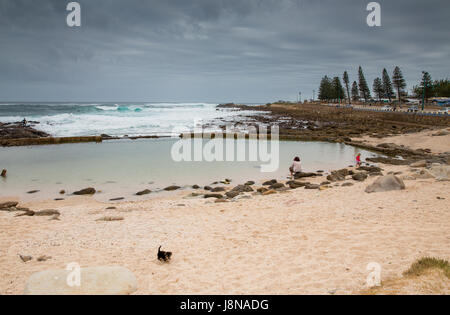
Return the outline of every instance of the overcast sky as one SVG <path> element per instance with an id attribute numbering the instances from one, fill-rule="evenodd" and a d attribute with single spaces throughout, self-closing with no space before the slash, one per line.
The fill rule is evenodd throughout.
<path id="1" fill-rule="evenodd" d="M 80 0 L 82 11 L 82 27 L 69 29 L 66 22 L 68 0 L 0 0 L 0 101 L 193 101 L 216 102 L 266 102 L 280 99 L 295 100 L 298 90 L 309 99 L 318 88 L 322 75 L 341 76 L 345 69 L 349 72 L 351 81 L 356 80 L 357 68 L 362 65 L 370 86 L 385 66 L 391 74 L 396 65 L 400 66 L 410 88 L 420 80 L 422 70 L 428 70 L 434 79 L 450 77 L 450 0 L 400 0 L 378 1 L 382 7 L 382 28 L 369 28 L 366 23 L 368 0 L 107 0 Z"/>

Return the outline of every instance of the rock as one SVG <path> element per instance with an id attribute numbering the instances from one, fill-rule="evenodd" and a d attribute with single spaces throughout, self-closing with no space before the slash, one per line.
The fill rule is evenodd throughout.
<path id="1" fill-rule="evenodd" d="M 229 198 L 232 199 L 238 196 L 239 194 L 240 196 L 240 192 L 236 191 L 229 191 L 231 192 L 227 192 L 225 195 Z"/>
<path id="2" fill-rule="evenodd" d="M 427 166 L 427 162 L 426 160 L 422 160 L 422 161 L 415 162 L 411 164 L 410 163 L 410 167 L 415 168 L 423 168 Z"/>
<path id="3" fill-rule="evenodd" d="M 44 262 L 51 259 L 52 257 L 44 255 L 37 258 L 38 263 L 39 262 Z"/>
<path id="4" fill-rule="evenodd" d="M 438 181 L 449 181 L 450 179 L 450 165 L 446 165 L 435 163 L 434 163 L 429 170 L 429 173 Z"/>
<path id="5" fill-rule="evenodd" d="M 25 295 L 129 295 L 133 293 L 137 290 L 137 280 L 130 270 L 121 267 L 97 267 L 93 268 L 81 268 L 80 273 L 81 279 L 80 286 L 69 286 L 67 281 L 73 272 L 64 270 L 49 270 L 33 274 L 28 280 L 24 292 Z"/>
<path id="6" fill-rule="evenodd" d="M 435 177 L 427 170 L 419 170 L 415 172 L 417 173 L 411 175 L 412 178 L 417 179 L 430 179 Z"/>
<path id="7" fill-rule="evenodd" d="M 281 189 L 287 187 L 283 184 L 281 183 L 277 183 L 272 185 L 268 188 L 274 190 Z"/>
<path id="8" fill-rule="evenodd" d="M 204 197 L 206 199 L 212 198 L 221 199 L 223 198 L 223 195 L 219 194 L 205 194 Z"/>
<path id="9" fill-rule="evenodd" d="M 305 189 L 309 190 L 313 190 L 320 189 L 320 186 L 315 184 L 311 184 L 309 183 L 305 185 Z"/>
<path id="10" fill-rule="evenodd" d="M 347 182 L 347 183 L 342 184 L 341 188 L 342 187 L 350 187 L 355 185 L 352 183 Z"/>
<path id="11" fill-rule="evenodd" d="M 217 199 L 216 198 L 215 203 L 224 203 L 229 202 L 227 200 L 223 199 Z"/>
<path id="12" fill-rule="evenodd" d="M 34 194 L 39 192 L 39 190 L 31 190 L 33 191 L 28 191 L 27 194 Z"/>
<path id="13" fill-rule="evenodd" d="M 292 189 L 297 189 L 301 187 L 305 187 L 308 183 L 301 182 L 297 181 L 289 181 L 285 184 L 287 185 Z"/>
<path id="14" fill-rule="evenodd" d="M 183 199 L 196 198 L 202 196 L 202 194 L 198 193 L 191 193 L 191 194 L 185 197 L 183 197 Z"/>
<path id="15" fill-rule="evenodd" d="M 234 192 L 244 193 L 245 192 L 253 192 L 254 190 L 251 186 L 247 185 L 239 185 L 235 187 L 231 190 Z"/>
<path id="16" fill-rule="evenodd" d="M 334 171 L 330 174 L 332 175 L 327 176 L 327 180 L 331 182 L 344 181 L 346 177 L 350 175 L 348 169 L 340 169 L 342 170 Z"/>
<path id="17" fill-rule="evenodd" d="M 258 189 L 257 188 L 257 192 L 262 194 L 268 191 L 270 189 L 264 188 L 266 187 L 262 187 Z"/>
<path id="18" fill-rule="evenodd" d="M 0 176 L 5 178 L 7 175 L 7 170 L 5 169 L 3 169 L 0 175 Z"/>
<path id="19" fill-rule="evenodd" d="M 126 199 L 123 197 L 119 197 L 117 198 L 113 198 L 108 201 L 120 201 Z"/>
<path id="20" fill-rule="evenodd" d="M 167 191 L 175 191 L 181 188 L 182 187 L 177 186 L 173 185 L 175 186 L 170 186 L 165 188 L 164 190 Z"/>
<path id="21" fill-rule="evenodd" d="M 323 186 L 326 186 L 331 184 L 331 182 L 327 181 L 323 182 L 319 185 Z"/>
<path id="22" fill-rule="evenodd" d="M 193 189 L 197 190 L 200 189 L 200 186 L 196 185 L 193 185 L 192 188 Z"/>
<path id="23" fill-rule="evenodd" d="M 115 210 L 118 208 L 114 207 L 107 207 L 106 210 Z"/>
<path id="24" fill-rule="evenodd" d="M 360 166 L 360 167 L 356 169 L 359 171 L 365 171 L 371 173 L 381 173 L 382 171 L 382 169 L 378 167 L 372 166 Z"/>
<path id="25" fill-rule="evenodd" d="M 321 176 L 321 175 L 314 173 L 309 173 L 299 172 L 295 174 L 294 173 L 294 178 L 297 179 L 312 177 L 314 177 Z"/>
<path id="26" fill-rule="evenodd" d="M 94 195 L 96 192 L 97 191 L 93 188 L 88 188 L 78 191 L 74 192 L 74 195 Z"/>
<path id="27" fill-rule="evenodd" d="M 123 221 L 125 219 L 122 217 L 110 216 L 106 216 L 101 218 L 96 220 L 96 221 L 111 222 L 119 221 Z"/>
<path id="28" fill-rule="evenodd" d="M 377 179 L 373 184 L 368 186 L 365 191 L 367 193 L 385 192 L 388 191 L 403 190 L 406 188 L 404 182 L 399 178 L 394 175 L 386 175 L 388 176 L 383 176 Z"/>
<path id="29" fill-rule="evenodd" d="M 59 217 L 60 213 L 60 212 L 56 210 L 41 210 L 43 211 L 38 211 L 34 212 L 34 216 L 51 216 L 58 215 Z"/>
<path id="30" fill-rule="evenodd" d="M 25 212 L 21 214 L 16 215 L 15 217 L 30 216 L 30 217 L 35 215 L 35 212 L 31 210 L 25 210 Z"/>
<path id="31" fill-rule="evenodd" d="M 25 263 L 30 261 L 34 258 L 31 256 L 25 256 L 19 255 L 20 259 Z"/>
<path id="32" fill-rule="evenodd" d="M 247 186 L 252 186 L 256 184 L 254 181 L 249 181 L 244 184 Z"/>
<path id="33" fill-rule="evenodd" d="M 62 190 L 58 193 L 62 195 L 66 194 L 66 191 L 65 190 Z"/>
<path id="34" fill-rule="evenodd" d="M 17 202 L 3 202 L 5 203 L 0 203 L 0 210 L 8 210 L 8 212 L 10 208 L 16 207 L 19 203 Z"/>
<path id="35" fill-rule="evenodd" d="M 223 187 L 217 187 L 215 188 L 214 188 L 210 191 L 213 192 L 223 192 L 227 190 Z"/>
<path id="36" fill-rule="evenodd" d="M 60 221 L 60 214 L 56 214 L 52 216 L 53 217 L 48 220 L 52 221 Z"/>
<path id="37" fill-rule="evenodd" d="M 150 194 L 152 191 L 148 189 L 141 191 L 135 194 L 138 196 L 142 196 Z"/>
<path id="38" fill-rule="evenodd" d="M 274 190 L 268 190 L 262 193 L 263 196 L 273 195 L 271 194 L 274 194 L 278 193 Z"/>
<path id="39" fill-rule="evenodd" d="M 264 182 L 263 185 L 264 186 L 269 186 L 273 185 L 277 183 L 277 180 L 274 179 L 274 180 Z"/>
<path id="40" fill-rule="evenodd" d="M 394 165 L 409 165 L 410 163 L 410 161 L 387 157 L 376 157 L 374 158 L 367 158 L 366 160 L 370 162 L 377 163 L 387 164 Z"/>
<path id="41" fill-rule="evenodd" d="M 431 135 L 433 136 L 443 136 L 450 135 L 450 131 L 446 130 L 441 130 L 433 134 Z"/>
<path id="42" fill-rule="evenodd" d="M 211 191 L 212 189 L 213 188 L 209 186 L 205 186 L 204 189 L 206 191 Z"/>
<path id="43" fill-rule="evenodd" d="M 362 182 L 366 180 L 368 177 L 368 175 L 364 173 L 360 172 L 362 173 L 357 173 L 352 176 L 352 178 L 353 180 Z"/>

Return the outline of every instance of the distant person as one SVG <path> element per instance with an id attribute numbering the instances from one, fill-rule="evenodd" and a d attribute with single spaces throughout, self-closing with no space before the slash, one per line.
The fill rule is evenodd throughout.
<path id="1" fill-rule="evenodd" d="M 359 153 L 356 157 L 356 166 L 359 167 L 362 165 L 361 157 L 361 153 Z"/>
<path id="2" fill-rule="evenodd" d="M 25 117 L 22 122 L 22 124 L 25 128 L 26 127 L 28 123 Z"/>
<path id="3" fill-rule="evenodd" d="M 294 161 L 291 167 L 289 168 L 291 175 L 292 176 L 297 173 L 302 172 L 302 168 L 301 161 L 299 157 L 295 157 Z"/>
<path id="4" fill-rule="evenodd" d="M 7 170 L 5 169 L 3 169 L 0 176 L 4 178 L 6 178 L 7 174 Z"/>

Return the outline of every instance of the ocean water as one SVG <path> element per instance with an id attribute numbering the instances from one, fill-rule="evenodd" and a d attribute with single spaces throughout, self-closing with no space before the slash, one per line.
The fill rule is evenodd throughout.
<path id="1" fill-rule="evenodd" d="M 70 103 L 0 103 L 0 122 L 12 122 L 21 121 L 24 117 L 29 121 L 39 121 L 35 128 L 57 137 L 72 136 L 94 136 L 104 134 L 115 136 L 125 136 L 170 135 L 174 128 L 181 127 L 193 128 L 195 119 L 200 119 L 204 122 L 213 124 L 225 121 L 237 119 L 240 115 L 253 114 L 255 112 L 239 112 L 225 109 L 217 110 L 217 104 L 203 103 Z"/>
<path id="2" fill-rule="evenodd" d="M 186 187 L 196 184 L 203 186 L 228 178 L 233 180 L 232 185 L 242 184 L 249 180 L 260 181 L 274 179 L 285 179 L 289 174 L 288 169 L 295 156 L 301 156 L 304 171 L 331 170 L 346 167 L 354 163 L 356 154 L 361 152 L 364 159 L 375 154 L 342 144 L 317 142 L 291 142 L 281 141 L 279 149 L 280 168 L 271 173 L 262 173 L 260 169 L 261 162 L 175 162 L 171 156 L 171 149 L 178 139 L 164 138 L 160 139 L 120 140 L 106 141 L 102 143 L 88 143 L 4 148 L 0 148 L 0 169 L 4 168 L 8 169 L 8 177 L 0 180 L 0 196 L 19 196 L 24 200 L 39 200 L 60 197 L 58 192 L 63 189 L 70 193 L 88 187 L 94 187 L 102 192 L 93 197 L 102 201 L 124 196 L 127 200 L 142 200 L 133 194 L 146 188 L 156 191 L 173 184 Z M 247 149 L 249 140 L 235 140 L 236 148 L 239 141 L 244 141 Z M 27 191 L 40 190 L 38 194 L 28 195 Z M 269 153 L 273 149 L 269 145 Z"/>

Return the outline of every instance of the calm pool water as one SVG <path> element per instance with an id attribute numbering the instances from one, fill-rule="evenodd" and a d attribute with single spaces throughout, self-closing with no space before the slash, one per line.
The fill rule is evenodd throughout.
<path id="1" fill-rule="evenodd" d="M 0 196 L 19 196 L 25 200 L 35 200 L 61 197 L 58 192 L 63 189 L 69 193 L 87 187 L 94 187 L 102 192 L 94 197 L 100 200 L 106 200 L 117 197 L 124 197 L 128 200 L 135 200 L 134 193 L 145 189 L 158 190 L 173 184 L 180 186 L 205 185 L 228 178 L 233 180 L 233 184 L 243 183 L 249 180 L 260 181 L 273 178 L 284 179 L 289 174 L 288 169 L 295 156 L 301 156 L 304 171 L 330 170 L 341 168 L 353 164 L 357 153 L 362 153 L 363 158 L 374 156 L 375 154 L 342 144 L 315 142 L 280 142 L 280 168 L 273 173 L 261 173 L 260 166 L 264 162 L 174 162 L 171 156 L 172 147 L 179 140 L 174 139 L 122 140 L 107 141 L 98 144 L 90 143 L 4 148 L 0 148 L 0 169 L 8 169 L 8 179 L 0 179 Z M 245 144 L 248 150 L 250 142 L 246 140 L 239 140 L 234 143 Z M 32 190 L 41 190 L 36 194 L 30 195 L 26 193 Z"/>

